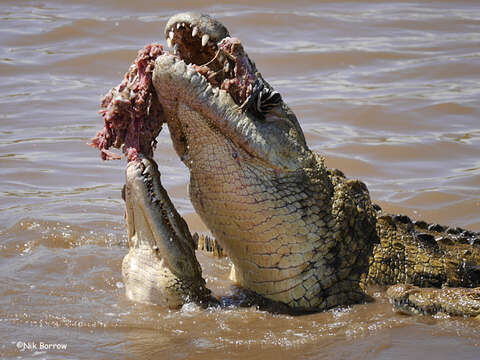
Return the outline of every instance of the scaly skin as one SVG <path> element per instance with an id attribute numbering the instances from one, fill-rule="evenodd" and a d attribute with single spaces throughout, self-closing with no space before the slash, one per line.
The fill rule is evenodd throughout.
<path id="1" fill-rule="evenodd" d="M 451 315 L 470 316 L 480 318 L 480 288 L 445 288 L 441 289 L 431 288 L 420 288 L 416 286 L 407 284 L 399 284 L 390 287 L 387 292 L 391 302 L 398 311 L 410 314 L 415 314 L 434 315 L 438 313 L 443 313 Z"/>
<path id="2" fill-rule="evenodd" d="M 406 282 L 424 286 L 478 286 L 480 281 L 478 266 L 480 262 L 479 234 L 467 232 L 467 243 L 436 241 L 438 233 L 423 229 L 423 224 L 413 224 L 408 218 L 385 215 L 371 203 L 367 188 L 361 181 L 346 179 L 340 171 L 326 169 L 322 158 L 310 151 L 295 115 L 273 90 L 247 57 L 238 39 L 227 39 L 227 43 L 236 45 L 234 57 L 221 50 L 215 55 L 212 70 L 221 72 L 230 65 L 235 66 L 235 71 L 245 69 L 246 85 L 252 77 L 264 85 L 264 93 L 252 90 L 247 99 L 212 86 L 191 62 L 202 65 L 208 57 L 198 60 L 203 48 L 212 55 L 218 50 L 216 44 L 229 34 L 221 24 L 209 17 L 190 13 L 176 15 L 167 23 L 166 34 L 171 45 L 177 44 L 178 56 L 166 54 L 156 58 L 153 81 L 157 96 L 165 114 L 175 150 L 190 171 L 190 196 L 196 211 L 232 260 L 233 266 L 231 277 L 234 282 L 268 299 L 285 304 L 292 309 L 311 311 L 325 310 L 334 306 L 356 303 L 365 299 L 364 286 L 369 283 L 386 284 Z M 203 280 L 196 269 L 195 274 L 186 276 L 188 286 L 175 287 L 172 304 L 179 305 L 187 297 L 200 299 L 208 297 Z M 167 218 L 153 215 L 158 210 L 149 199 L 145 189 L 131 187 L 130 192 L 147 208 L 152 203 L 151 211 L 143 211 L 144 221 L 140 224 L 135 223 L 135 228 L 163 221 Z M 129 265 L 131 259 L 141 255 L 136 253 L 124 262 L 131 279 L 136 270 L 138 279 L 152 285 L 159 274 L 143 273 Z M 181 230 L 162 254 L 173 261 L 183 250 L 175 247 L 182 235 L 189 239 L 189 232 Z M 143 233 L 143 242 L 151 244 L 160 241 L 152 231 Z M 165 286 L 159 282 L 154 287 L 158 290 L 145 297 L 153 303 Z M 127 185 L 142 178 L 140 173 L 127 170 Z M 175 281 L 183 276 L 181 270 L 166 277 Z M 145 266 L 157 266 L 149 254 Z M 198 268 L 191 254 L 185 259 L 195 264 L 187 268 Z M 190 45 L 195 41 L 200 44 L 202 36 L 206 46 Z M 143 285 L 132 285 L 141 295 Z M 185 32 L 191 37 L 183 42 Z M 143 296 L 130 296 L 141 301 Z M 127 292 L 133 292 L 127 283 Z"/>
<path id="3" fill-rule="evenodd" d="M 393 216 L 379 212 L 377 218 L 377 231 L 380 242 L 374 246 L 368 273 L 365 280 L 369 283 L 388 285 L 399 283 L 408 283 L 423 287 L 474 287 L 480 285 L 480 234 L 457 228 L 448 228 L 435 224 L 428 224 L 422 221 L 412 222 L 407 216 Z"/>

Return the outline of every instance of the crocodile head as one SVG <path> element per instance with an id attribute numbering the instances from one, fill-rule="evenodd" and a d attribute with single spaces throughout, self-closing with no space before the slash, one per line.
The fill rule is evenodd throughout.
<path id="1" fill-rule="evenodd" d="M 160 183 L 160 173 L 155 162 L 145 157 L 141 157 L 137 160 L 129 162 L 126 171 L 126 183 L 122 195 L 126 203 L 126 219 L 128 232 L 129 252 L 125 257 L 122 264 L 122 269 L 127 295 L 130 299 L 137 301 L 165 305 L 171 308 L 179 307 L 189 300 L 207 299 L 209 292 L 201 275 L 201 268 L 195 257 L 194 244 L 187 226 L 173 206 L 166 192 Z"/>
<path id="2" fill-rule="evenodd" d="M 294 308 L 319 309 L 358 300 L 361 292 L 357 286 L 357 279 L 365 264 L 357 261 L 362 255 L 349 248 L 350 244 L 369 252 L 370 247 L 348 236 L 345 222 L 339 223 L 334 212 L 350 213 L 356 210 L 357 206 L 343 208 L 346 199 L 353 199 L 347 192 L 349 185 L 336 192 L 330 176 L 321 159 L 309 150 L 296 117 L 280 96 L 262 77 L 246 53 L 239 39 L 231 37 L 223 25 L 209 16 L 189 13 L 173 16 L 166 25 L 165 34 L 173 51 L 156 58 L 152 80 L 169 128 L 175 150 L 190 171 L 190 197 L 196 211 L 232 260 L 233 266 L 231 277 L 235 282 L 272 300 L 285 303 Z M 361 195 L 354 195 L 362 199 L 366 190 L 359 187 Z M 341 238 L 347 239 L 347 245 L 338 245 Z M 364 218 L 351 213 L 355 220 Z M 335 193 L 340 197 L 336 200 L 332 198 Z"/>
<path id="3" fill-rule="evenodd" d="M 408 284 L 398 284 L 388 288 L 387 293 L 391 303 L 398 312 L 409 314 L 413 314 L 434 315 L 438 313 L 461 316 L 480 316 L 480 288 L 451 288 L 445 287 L 440 289 L 436 288 L 420 288 L 416 286 Z"/>
<path id="4" fill-rule="evenodd" d="M 228 147 L 225 143 L 221 146 L 233 154 L 243 154 L 242 161 L 259 161 L 269 168 L 281 171 L 295 169 L 302 166 L 312 158 L 305 141 L 303 133 L 294 114 L 282 100 L 281 96 L 264 80 L 246 53 L 239 39 L 230 37 L 227 29 L 219 22 L 209 16 L 190 13 L 174 15 L 168 22 L 165 31 L 168 43 L 174 50 L 173 54 L 161 56 L 156 61 L 153 81 L 159 98 L 166 113 L 175 149 L 186 165 L 190 167 L 192 137 L 209 136 L 208 132 L 214 132 L 221 138 L 228 140 Z M 204 128 L 195 125 L 190 115 L 194 111 L 202 120 Z"/>

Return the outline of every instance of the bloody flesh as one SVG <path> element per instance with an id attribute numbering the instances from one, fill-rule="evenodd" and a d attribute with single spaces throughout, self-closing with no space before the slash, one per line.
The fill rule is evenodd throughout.
<path id="1" fill-rule="evenodd" d="M 139 153 L 152 157 L 156 143 L 156 139 L 165 121 L 164 114 L 155 92 L 152 81 L 152 75 L 156 58 L 163 54 L 163 46 L 158 44 L 149 44 L 139 51 L 134 63 L 130 67 L 121 84 L 110 90 L 102 100 L 100 113 L 104 120 L 104 127 L 92 140 L 91 145 L 101 150 L 101 155 L 104 160 L 118 159 L 122 157 L 108 149 L 112 147 L 121 149 L 129 161 L 137 159 Z"/>

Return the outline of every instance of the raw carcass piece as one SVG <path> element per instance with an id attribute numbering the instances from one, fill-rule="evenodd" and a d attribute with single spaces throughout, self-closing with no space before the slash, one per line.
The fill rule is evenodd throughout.
<path id="1" fill-rule="evenodd" d="M 138 52 L 137 57 L 125 75 L 121 84 L 111 89 L 105 96 L 102 101 L 100 113 L 104 120 L 104 128 L 98 132 L 91 145 L 100 149 L 104 160 L 121 159 L 120 155 L 109 150 L 112 146 L 122 150 L 129 160 L 138 160 L 138 152 L 148 156 L 152 156 L 156 143 L 156 139 L 165 121 L 163 111 L 154 90 L 152 82 L 152 74 L 156 58 L 163 54 L 163 46 L 158 44 L 150 44 Z"/>

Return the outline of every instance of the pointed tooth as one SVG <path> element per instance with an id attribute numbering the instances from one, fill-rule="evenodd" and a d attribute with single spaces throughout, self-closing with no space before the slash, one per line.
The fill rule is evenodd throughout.
<path id="1" fill-rule="evenodd" d="M 176 28 L 179 29 L 180 29 L 181 25 L 182 24 L 178 23 L 177 24 Z"/>
<path id="2" fill-rule="evenodd" d="M 195 69 L 191 66 L 187 66 L 187 72 L 186 70 L 187 75 L 189 78 L 193 76 L 193 75 L 197 73 Z"/>
<path id="3" fill-rule="evenodd" d="M 205 46 L 209 40 L 209 36 L 210 35 L 206 34 L 202 36 L 202 46 Z"/>
<path id="4" fill-rule="evenodd" d="M 226 61 L 224 65 L 224 70 L 227 74 L 229 72 L 230 66 L 228 61 Z"/>
<path id="5" fill-rule="evenodd" d="M 171 47 L 173 46 L 173 42 L 172 39 L 168 38 L 167 39 L 167 44 L 170 48 Z"/>
<path id="6" fill-rule="evenodd" d="M 181 25 L 183 27 L 185 27 L 185 23 L 183 21 Z"/>
<path id="7" fill-rule="evenodd" d="M 174 44 L 173 48 L 173 52 L 176 56 L 178 49 L 178 44 Z"/>
<path id="8" fill-rule="evenodd" d="M 199 30 L 198 27 L 195 26 L 192 31 L 192 37 L 195 37 L 198 33 Z"/>
<path id="9" fill-rule="evenodd" d="M 169 33 L 169 38 L 173 40 L 174 34 L 173 30 L 172 32 L 171 30 Z"/>

